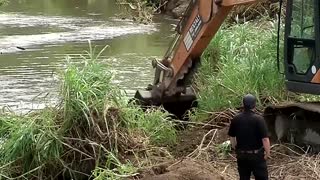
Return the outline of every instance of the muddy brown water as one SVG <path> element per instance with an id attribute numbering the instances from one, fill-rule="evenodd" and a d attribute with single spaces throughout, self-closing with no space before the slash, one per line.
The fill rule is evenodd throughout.
<path id="1" fill-rule="evenodd" d="M 164 17 L 156 17 L 155 22 L 149 25 L 139 25 L 127 20 L 123 20 L 116 15 L 122 13 L 113 0 L 72 0 L 68 1 L 62 0 L 10 0 L 9 4 L 0 8 L 0 107 L 7 106 L 18 112 L 26 112 L 32 109 L 38 109 L 57 102 L 58 80 L 56 71 L 65 68 L 66 55 L 75 58 L 88 49 L 88 40 L 100 48 L 106 45 L 111 46 L 102 55 L 101 59 L 106 61 L 112 68 L 115 74 L 114 82 L 127 92 L 129 96 L 133 96 L 135 90 L 143 88 L 152 82 L 153 74 L 150 58 L 161 58 L 165 52 L 172 38 L 175 21 Z"/>

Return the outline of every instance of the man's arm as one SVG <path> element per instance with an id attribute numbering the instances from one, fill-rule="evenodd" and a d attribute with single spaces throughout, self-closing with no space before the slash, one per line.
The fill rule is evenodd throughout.
<path id="1" fill-rule="evenodd" d="M 261 120 L 260 118 L 258 125 L 258 128 L 260 132 L 259 135 L 260 133 L 260 137 L 262 140 L 263 145 L 265 152 L 265 157 L 263 158 L 267 159 L 270 155 L 270 148 L 271 150 L 270 141 L 268 135 L 267 125 L 266 125 L 265 121 L 261 116 Z"/>
<path id="2" fill-rule="evenodd" d="M 235 137 L 232 137 L 230 138 L 232 149 L 235 149 L 237 145 L 237 142 Z"/>
<path id="3" fill-rule="evenodd" d="M 234 119 L 232 120 L 231 121 L 229 129 L 228 134 L 230 137 L 231 144 L 233 149 L 235 149 L 237 145 L 236 136 L 235 130 Z"/>
<path id="4" fill-rule="evenodd" d="M 267 160 L 268 157 L 270 157 L 270 150 L 271 148 L 269 138 L 267 137 L 268 138 L 264 138 L 262 139 L 264 150 L 265 150 L 265 154 L 264 158 Z"/>

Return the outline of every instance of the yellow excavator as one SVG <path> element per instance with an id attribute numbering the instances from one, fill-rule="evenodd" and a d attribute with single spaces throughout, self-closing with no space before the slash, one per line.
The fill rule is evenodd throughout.
<path id="1" fill-rule="evenodd" d="M 176 36 L 162 60 L 153 60 L 152 64 L 155 70 L 154 82 L 144 90 L 138 90 L 134 97 L 144 106 L 162 106 L 170 112 L 181 118 L 186 110 L 197 105 L 197 100 L 195 92 L 187 83 L 201 59 L 202 54 L 229 14 L 235 6 L 258 2 L 255 0 L 191 0 L 190 4 L 184 14 L 184 16 L 178 24 L 176 30 Z M 286 8 L 284 46 L 284 56 L 283 63 L 286 88 L 292 92 L 320 95 L 320 4 L 320 0 L 286 0 Z M 265 108 L 264 114 L 269 130 L 271 139 L 301 145 L 305 145 L 312 147 L 313 151 L 319 151 L 320 141 L 320 104 L 316 103 L 293 103 L 291 104 L 284 104 L 272 105 Z M 282 0 L 280 0 L 280 9 L 282 9 Z M 280 39 L 278 38 L 278 46 Z"/>

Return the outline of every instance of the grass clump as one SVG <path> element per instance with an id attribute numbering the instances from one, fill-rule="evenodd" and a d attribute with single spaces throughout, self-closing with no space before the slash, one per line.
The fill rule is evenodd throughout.
<path id="1" fill-rule="evenodd" d="M 27 117 L 10 115 L 4 116 L 0 119 L 1 123 L 1 136 L 2 142 L 0 155 L 2 168 L 0 170 L 2 178 L 7 179 L 12 176 L 18 176 L 30 174 L 37 174 L 41 176 L 40 172 L 47 173 L 54 170 L 45 168 L 48 167 L 55 167 L 62 151 L 62 145 L 59 141 L 59 136 L 57 132 L 57 127 L 51 119 L 53 119 L 55 115 L 51 110 L 44 110 L 40 113 L 35 113 Z"/>
<path id="2" fill-rule="evenodd" d="M 99 167 L 95 169 L 93 175 L 94 173 L 95 180 L 103 180 L 107 179 L 118 180 L 128 177 L 132 177 L 135 176 L 138 169 L 131 163 L 130 162 L 124 163 L 120 162 L 117 157 L 113 154 L 111 154 L 113 153 L 109 154 L 108 159 L 106 163 L 106 167 L 110 167 L 110 166 L 115 164 L 116 165 L 115 168 L 106 169 L 104 168 L 99 168 Z"/>
<path id="3" fill-rule="evenodd" d="M 216 111 L 228 108 L 238 108 L 241 104 L 241 100 L 244 94 L 249 93 L 254 94 L 258 99 L 258 107 L 261 107 L 267 103 L 287 99 L 287 94 L 284 88 L 284 77 L 278 72 L 276 59 L 277 41 L 277 37 L 276 22 L 270 21 L 262 23 L 249 22 L 242 24 L 238 24 L 228 28 L 221 29 L 203 55 L 203 63 L 199 71 L 196 84 L 199 90 L 199 103 L 201 110 L 208 111 Z"/>
<path id="4" fill-rule="evenodd" d="M 93 115 L 98 115 L 98 112 L 103 112 L 105 102 L 106 98 L 110 99 L 113 95 L 113 89 L 115 89 L 111 86 L 112 74 L 108 70 L 106 66 L 101 66 L 100 62 L 97 62 L 100 55 L 104 50 L 108 46 L 106 46 L 97 56 L 89 43 L 90 52 L 87 52 L 88 56 L 81 56 L 82 58 L 80 66 L 71 62 L 68 57 L 68 61 L 67 68 L 63 75 L 64 81 L 62 88 L 62 96 L 64 100 L 64 123 L 67 128 L 75 124 L 83 125 L 88 126 L 92 126 Z M 85 125 L 81 120 L 86 119 Z"/>
<path id="5" fill-rule="evenodd" d="M 107 47 L 96 53 L 89 42 L 89 50 L 86 55 L 81 56 L 81 61 L 76 63 L 68 59 L 67 67 L 61 74 L 61 103 L 52 108 L 48 108 L 22 116 L 14 114 L 2 114 L 0 121 L 0 138 L 2 142 L 0 154 L 0 176 L 5 179 L 15 178 L 36 179 L 66 179 L 111 178 L 134 173 L 136 169 L 133 164 L 125 160 L 134 155 L 137 150 L 139 155 L 146 156 L 144 152 L 147 147 L 153 144 L 168 143 L 174 143 L 176 134 L 173 125 L 169 122 L 162 109 L 153 109 L 149 111 L 144 111 L 138 107 L 127 103 L 123 92 L 111 83 L 113 76 L 109 68 L 99 57 Z"/>
<path id="6" fill-rule="evenodd" d="M 174 123 L 170 120 L 169 114 L 162 109 L 149 109 L 145 111 L 140 108 L 137 108 L 133 106 L 129 106 L 129 107 L 124 109 L 123 118 L 129 120 L 127 121 L 129 129 L 135 130 L 138 129 L 143 130 L 147 137 L 149 137 L 152 144 L 156 145 L 169 144 L 174 144 L 176 141 L 176 132 L 174 127 Z"/>

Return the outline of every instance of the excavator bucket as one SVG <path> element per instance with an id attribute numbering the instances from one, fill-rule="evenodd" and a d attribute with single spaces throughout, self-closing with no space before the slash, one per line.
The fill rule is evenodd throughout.
<path id="1" fill-rule="evenodd" d="M 193 89 L 191 88 L 186 88 L 186 91 L 183 93 L 175 96 L 165 97 L 159 98 L 153 90 L 140 90 L 136 91 L 134 98 L 139 105 L 143 107 L 148 108 L 154 106 L 161 106 L 171 114 L 175 116 L 177 118 L 182 119 L 186 118 L 185 116 L 187 111 L 195 107 L 197 107 L 196 95 Z"/>
<path id="2" fill-rule="evenodd" d="M 269 106 L 265 109 L 264 114 L 265 119 L 267 123 L 270 134 L 271 140 L 276 141 L 299 145 L 299 146 L 309 148 L 313 152 L 317 153 L 320 152 L 320 103 L 291 103 L 289 104 L 285 104 Z"/>

